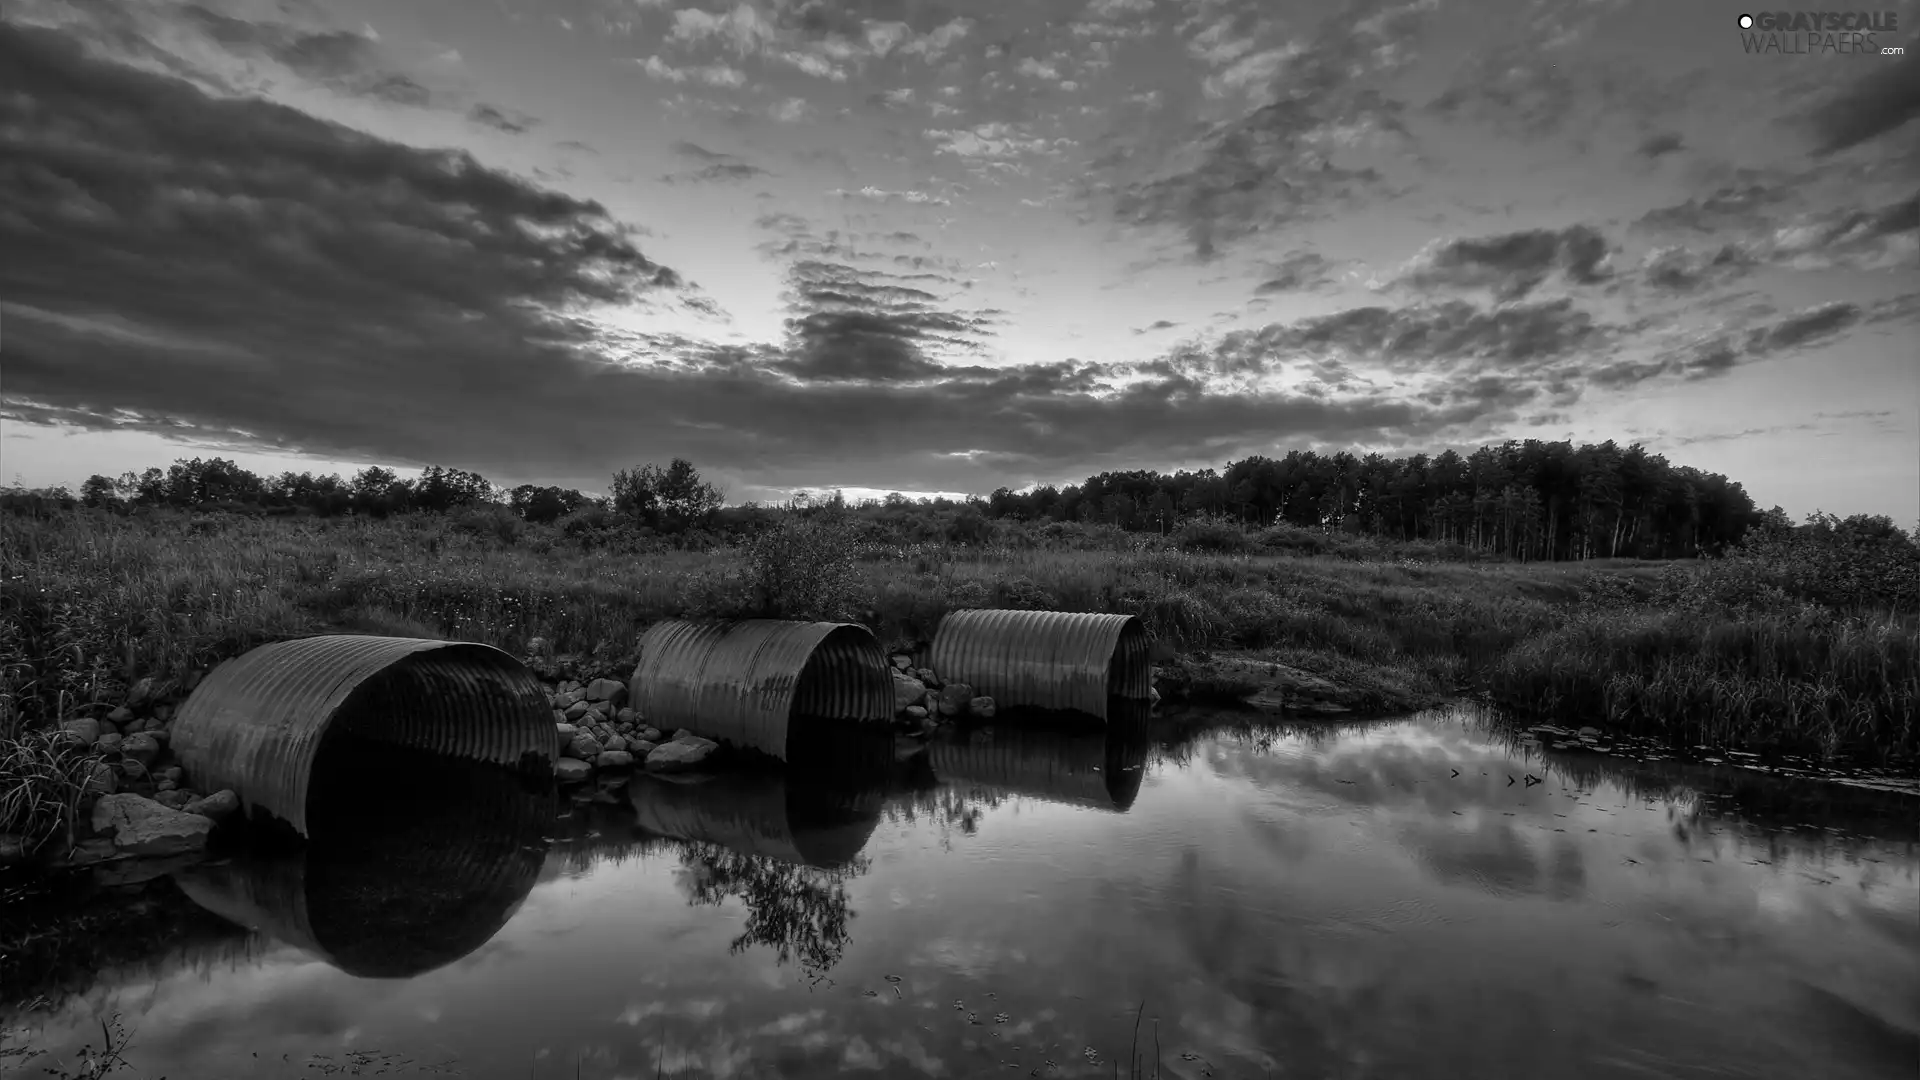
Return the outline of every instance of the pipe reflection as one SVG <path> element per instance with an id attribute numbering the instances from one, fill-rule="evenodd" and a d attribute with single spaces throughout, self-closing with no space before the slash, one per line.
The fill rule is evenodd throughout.
<path id="1" fill-rule="evenodd" d="M 1049 722 L 1015 713 L 984 727 L 951 733 L 930 743 L 928 754 L 933 771 L 942 783 L 1112 812 L 1127 812 L 1138 797 L 1151 749 L 1148 708 L 1145 703 L 1116 699 L 1109 702 L 1107 723 L 1098 728 L 1072 723 L 1063 717 L 1048 717 Z"/>
<path id="2" fill-rule="evenodd" d="M 367 746 L 350 739 L 332 740 L 315 766 L 308 802 L 309 841 L 293 854 L 201 865 L 175 875 L 180 888 L 195 902 L 226 919 L 306 950 L 349 974 L 370 978 L 409 978 L 445 966 L 475 951 L 503 927 L 537 882 L 546 846 L 542 831 L 558 809 L 551 793 L 531 791 L 519 777 L 496 766 L 387 745 Z"/>

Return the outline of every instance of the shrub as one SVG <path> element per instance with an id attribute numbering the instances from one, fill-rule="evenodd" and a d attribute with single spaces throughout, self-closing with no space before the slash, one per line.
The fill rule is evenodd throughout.
<path id="1" fill-rule="evenodd" d="M 750 609 L 765 617 L 792 619 L 841 621 L 856 619 L 865 612 L 869 601 L 857 567 L 858 536 L 843 517 L 823 515 L 802 519 L 789 516 L 747 542 L 744 583 Z"/>
<path id="2" fill-rule="evenodd" d="M 1172 542 L 1182 550 L 1194 552 L 1241 554 L 1254 551 L 1258 546 L 1242 527 L 1229 519 L 1214 517 L 1196 517 L 1183 522 L 1172 534 Z"/>

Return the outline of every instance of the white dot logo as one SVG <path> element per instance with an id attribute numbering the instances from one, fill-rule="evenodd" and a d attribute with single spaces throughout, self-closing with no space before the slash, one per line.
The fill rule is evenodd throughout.
<path id="1" fill-rule="evenodd" d="M 1750 29 L 1754 24 L 1754 17 L 1748 14 L 1741 14 L 1738 19 L 1738 24 L 1741 29 Z"/>

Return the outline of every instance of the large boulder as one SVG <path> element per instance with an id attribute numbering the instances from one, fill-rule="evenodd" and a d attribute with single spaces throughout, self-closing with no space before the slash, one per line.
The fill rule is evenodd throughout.
<path id="1" fill-rule="evenodd" d="M 145 856 L 181 855 L 204 850 L 213 822 L 206 817 L 172 809 L 137 795 L 121 793 L 102 796 L 94 805 L 90 822 L 96 834 L 110 834 L 116 851 L 123 854 Z"/>
<path id="2" fill-rule="evenodd" d="M 928 692 L 926 685 L 917 679 L 896 670 L 894 674 L 895 712 L 898 713 L 906 708 L 919 702 Z"/>
<path id="3" fill-rule="evenodd" d="M 706 761 L 717 748 L 717 744 L 711 740 L 689 735 L 659 745 L 646 755 L 645 765 L 648 770 L 656 772 L 671 772 L 684 771 L 696 768 Z"/>
<path id="4" fill-rule="evenodd" d="M 604 769 L 621 769 L 630 768 L 634 759 L 632 754 L 625 750 L 607 750 L 598 755 L 596 762 L 597 767 Z"/>

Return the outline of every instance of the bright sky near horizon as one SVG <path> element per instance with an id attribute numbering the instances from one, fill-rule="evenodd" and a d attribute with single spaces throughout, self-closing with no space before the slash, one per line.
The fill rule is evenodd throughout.
<path id="1" fill-rule="evenodd" d="M 1513 437 L 1633 442 L 1743 483 L 1759 504 L 1920 518 L 1920 56 L 1920 3 L 1866 5 L 1899 23 L 1871 43 L 1785 32 L 1782 51 L 1748 53 L 1736 3 L 1651 0 L 1359 0 L 705 0 L 0 0 L 0 479 L 41 486 L 219 453 L 261 472 L 443 463 L 495 479 L 603 489 L 614 468 L 685 455 L 739 501 L 804 488 L 962 492 L 1076 480 L 1105 469 L 1202 467 L 1298 447 L 1413 453 Z"/>

